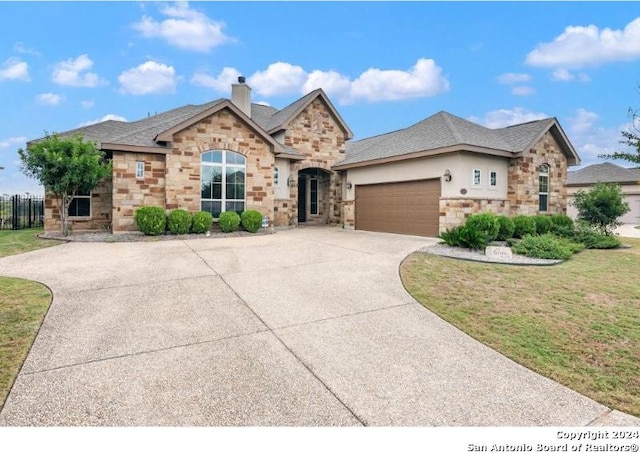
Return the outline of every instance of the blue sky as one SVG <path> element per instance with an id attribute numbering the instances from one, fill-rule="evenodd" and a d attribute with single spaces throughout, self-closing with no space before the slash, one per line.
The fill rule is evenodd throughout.
<path id="1" fill-rule="evenodd" d="M 252 88 L 253 100 L 281 108 L 318 86 L 325 90 L 358 139 L 406 127 L 442 110 L 493 128 L 550 116 L 557 117 L 586 165 L 598 162 L 597 154 L 626 148 L 618 143 L 621 130 L 629 128 L 628 108 L 640 108 L 640 11 L 636 2 L 252 2 L 202 2 L 180 3 L 146 2 L 0 2 L 0 16 L 5 18 L 0 36 L 0 164 L 0 193 L 42 193 L 41 186 L 20 174 L 17 149 L 46 132 L 60 132 L 105 119 L 135 120 L 186 104 L 199 104 L 230 95 L 230 85 L 241 73 Z"/>

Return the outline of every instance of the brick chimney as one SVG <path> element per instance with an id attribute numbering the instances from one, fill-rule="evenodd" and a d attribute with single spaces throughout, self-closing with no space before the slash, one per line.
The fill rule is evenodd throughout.
<path id="1" fill-rule="evenodd" d="M 239 76 L 237 84 L 232 84 L 232 96 L 231 100 L 233 104 L 237 106 L 240 110 L 248 116 L 251 117 L 251 89 L 245 82 L 245 77 Z"/>

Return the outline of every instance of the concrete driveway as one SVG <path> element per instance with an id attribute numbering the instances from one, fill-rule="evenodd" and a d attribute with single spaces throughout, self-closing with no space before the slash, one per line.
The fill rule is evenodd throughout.
<path id="1" fill-rule="evenodd" d="M 420 306 L 403 289 L 397 268 L 406 255 L 430 242 L 428 238 L 349 231 L 332 228 L 303 228 L 270 235 L 135 243 L 73 243 L 0 259 L 0 274 L 33 279 L 47 284 L 53 290 L 54 301 L 0 416 L 1 425 L 130 425 L 221 426 L 225 425 L 384 426 L 443 426 L 640 425 L 640 420 L 611 410 L 520 366 L 465 335 Z"/>

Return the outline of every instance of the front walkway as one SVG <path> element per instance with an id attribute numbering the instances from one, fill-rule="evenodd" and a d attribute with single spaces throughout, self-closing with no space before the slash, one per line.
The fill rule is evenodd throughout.
<path id="1" fill-rule="evenodd" d="M 411 426 L 531 426 L 640 425 L 640 420 L 618 413 L 528 370 L 468 337 L 419 305 L 403 289 L 397 268 L 407 254 L 435 241 L 424 238 L 326 228 L 302 228 L 261 236 L 131 243 L 72 243 L 0 259 L 0 274 L 44 281 L 54 292 L 53 304 L 0 416 L 0 425 L 198 425 Z"/>

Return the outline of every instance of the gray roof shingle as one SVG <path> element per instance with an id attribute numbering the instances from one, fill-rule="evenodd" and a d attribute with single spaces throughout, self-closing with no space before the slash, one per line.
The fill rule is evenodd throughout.
<path id="1" fill-rule="evenodd" d="M 443 111 L 434 115 L 409 127 L 396 131 L 362 140 L 347 143 L 345 160 L 339 162 L 337 166 L 345 165 L 398 156 L 459 145 L 464 145 L 516 153 L 523 151 L 529 145 L 556 120 L 551 118 L 499 129 L 490 129 Z"/>
<path id="2" fill-rule="evenodd" d="M 609 183 L 640 183 L 640 169 L 636 168 L 625 168 L 609 162 L 594 164 L 578 170 L 568 172 L 567 181 L 567 185 L 588 185 L 600 182 Z"/>

